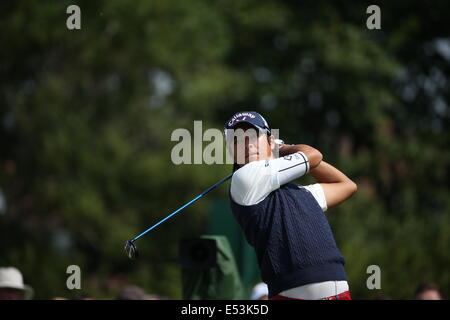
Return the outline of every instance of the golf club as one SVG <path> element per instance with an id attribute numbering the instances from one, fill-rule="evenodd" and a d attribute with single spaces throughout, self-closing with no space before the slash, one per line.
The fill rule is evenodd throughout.
<path id="1" fill-rule="evenodd" d="M 137 245 L 136 247 L 135 241 L 156 227 L 176 214 L 208 193 L 231 178 L 233 174 L 232 172 L 231 174 L 221 180 L 215 184 L 204 191 L 196 197 L 173 212 L 166 217 L 155 224 L 131 240 L 126 240 L 124 249 L 126 253 L 130 259 L 137 258 L 138 254 Z"/>

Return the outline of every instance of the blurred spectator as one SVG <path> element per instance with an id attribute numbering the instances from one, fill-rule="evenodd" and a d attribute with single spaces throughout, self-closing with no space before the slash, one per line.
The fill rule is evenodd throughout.
<path id="1" fill-rule="evenodd" d="M 373 298 L 373 300 L 392 300 L 390 296 L 381 294 L 382 295 L 378 295 Z"/>
<path id="2" fill-rule="evenodd" d="M 153 294 L 148 294 L 150 295 L 146 295 L 145 300 L 168 300 L 165 298 L 163 298 L 157 295 Z"/>
<path id="3" fill-rule="evenodd" d="M 147 300 L 149 299 L 147 294 L 146 294 L 144 290 L 136 286 L 127 286 L 119 292 L 117 299 L 120 300 Z"/>
<path id="4" fill-rule="evenodd" d="M 96 300 L 89 295 L 89 294 L 84 293 L 82 294 L 77 298 L 73 299 L 76 300 Z"/>
<path id="5" fill-rule="evenodd" d="M 443 297 L 441 292 L 439 286 L 433 283 L 424 283 L 426 284 L 421 284 L 416 290 L 415 295 L 415 299 L 418 300 L 443 300 Z"/>
<path id="6" fill-rule="evenodd" d="M 253 288 L 251 296 L 251 300 L 268 300 L 268 288 L 266 284 L 262 282 L 259 282 L 261 283 L 256 284 Z"/>
<path id="7" fill-rule="evenodd" d="M 16 268 L 12 267 L 0 267 L 0 300 L 28 300 L 32 298 L 33 294 L 33 289 L 29 286 L 24 284 L 23 279 L 22 273 Z"/>

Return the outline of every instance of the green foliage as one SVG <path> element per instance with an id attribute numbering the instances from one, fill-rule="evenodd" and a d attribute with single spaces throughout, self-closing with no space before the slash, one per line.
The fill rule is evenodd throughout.
<path id="1" fill-rule="evenodd" d="M 367 4 L 349 5 L 345 2 L 305 1 L 206 0 L 130 1 L 76 1 L 82 12 L 82 30 L 70 31 L 66 27 L 68 1 L 24 1 L 2 2 L 0 13 L 1 45 L 0 54 L 0 189 L 7 202 L 6 214 L 0 215 L 0 265 L 15 265 L 23 271 L 26 281 L 34 287 L 37 298 L 76 297 L 82 293 L 101 298 L 114 298 L 123 283 L 129 282 L 169 298 L 181 298 L 181 278 L 177 261 L 178 240 L 206 233 L 209 210 L 213 197 L 227 199 L 227 187 L 220 188 L 138 242 L 142 260 L 129 261 L 122 251 L 124 241 L 141 232 L 230 172 L 229 165 L 173 165 L 170 158 L 172 130 L 183 127 L 193 132 L 193 120 L 203 120 L 203 128 L 220 127 L 236 110 L 251 109 L 262 112 L 287 143 L 308 143 L 320 149 L 327 160 L 357 182 L 360 189 L 352 199 L 327 213 L 338 243 L 346 259 L 353 298 L 371 298 L 382 293 L 395 298 L 411 298 L 415 287 L 422 281 L 434 281 L 447 291 L 450 286 L 449 265 L 450 204 L 448 186 L 449 170 L 449 75 L 447 1 L 438 1 L 431 6 L 414 0 L 382 4 L 382 30 L 370 31 L 365 26 Z M 67 265 L 78 264 L 83 272 L 83 292 L 70 291 L 65 287 Z M 373 263 L 382 267 L 382 291 L 368 291 L 366 268 Z M 447 44 L 447 55 L 435 42 L 443 39 Z"/>

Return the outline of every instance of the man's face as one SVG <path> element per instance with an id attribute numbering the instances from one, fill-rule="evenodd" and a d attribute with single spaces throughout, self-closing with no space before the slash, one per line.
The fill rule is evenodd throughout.
<path id="1" fill-rule="evenodd" d="M 435 290 L 427 290 L 418 295 L 417 300 L 441 300 L 441 298 L 440 293 Z"/>
<path id="2" fill-rule="evenodd" d="M 234 162 L 240 165 L 243 165 L 251 162 L 273 158 L 272 149 L 274 143 L 272 138 L 270 138 L 270 143 L 266 134 L 261 132 L 250 124 L 246 123 L 242 123 L 234 127 L 235 133 L 233 144 L 233 152 Z"/>

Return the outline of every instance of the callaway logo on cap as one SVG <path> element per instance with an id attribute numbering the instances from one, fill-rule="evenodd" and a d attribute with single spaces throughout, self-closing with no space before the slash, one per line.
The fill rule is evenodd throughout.
<path id="1" fill-rule="evenodd" d="M 270 136 L 271 134 L 271 130 L 267 122 L 259 113 L 252 111 L 242 111 L 244 112 L 239 112 L 235 114 L 226 122 L 225 127 L 225 131 L 228 129 L 233 129 L 234 126 L 239 123 L 244 122 L 248 123 L 264 131 Z"/>

